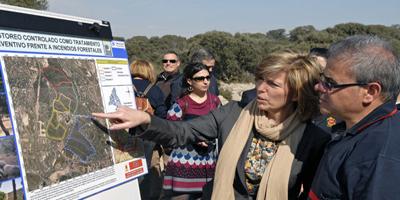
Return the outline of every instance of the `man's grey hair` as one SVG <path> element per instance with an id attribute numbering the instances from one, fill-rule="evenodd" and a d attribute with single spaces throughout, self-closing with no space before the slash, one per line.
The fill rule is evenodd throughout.
<path id="1" fill-rule="evenodd" d="M 350 72 L 353 74 L 357 82 L 363 83 L 379 82 L 382 88 L 382 93 L 381 95 L 385 101 L 396 98 L 400 91 L 400 69 L 399 58 L 390 43 L 376 36 L 366 35 L 357 35 L 348 37 L 343 40 L 331 45 L 328 51 L 328 59 L 334 59 L 337 61 L 348 64 Z"/>
<path id="2" fill-rule="evenodd" d="M 196 50 L 192 55 L 190 61 L 190 63 L 202 63 L 203 60 L 210 60 L 215 59 L 214 55 L 209 51 L 203 48 Z"/>
<path id="3" fill-rule="evenodd" d="M 177 52 L 172 50 L 167 50 L 169 51 L 165 51 L 163 55 L 164 56 L 168 54 L 174 54 L 177 58 L 177 60 L 180 60 L 179 56 Z"/>

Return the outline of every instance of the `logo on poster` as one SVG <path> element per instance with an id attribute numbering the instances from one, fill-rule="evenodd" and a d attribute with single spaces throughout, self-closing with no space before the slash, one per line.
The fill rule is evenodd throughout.
<path id="1" fill-rule="evenodd" d="M 144 172 L 143 164 L 141 159 L 138 160 L 129 162 L 125 165 L 125 178 L 130 178 L 130 177 L 138 175 Z"/>

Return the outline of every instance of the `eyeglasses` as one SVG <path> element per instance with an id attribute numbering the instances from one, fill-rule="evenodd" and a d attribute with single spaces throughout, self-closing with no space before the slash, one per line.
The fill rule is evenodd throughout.
<path id="1" fill-rule="evenodd" d="M 353 86 L 362 86 L 369 85 L 366 83 L 352 83 L 342 84 L 338 84 L 332 79 L 328 77 L 327 77 L 322 73 L 320 73 L 320 82 L 324 89 L 328 90 L 332 90 L 334 88 L 343 88 Z"/>
<path id="2" fill-rule="evenodd" d="M 162 58 L 162 63 L 167 63 L 168 62 L 173 63 L 173 64 L 177 62 L 177 60 L 171 59 L 173 60 L 163 59 Z"/>
<path id="3" fill-rule="evenodd" d="M 197 82 L 206 80 L 209 81 L 210 80 L 210 76 L 198 76 L 200 77 L 195 77 L 191 78 L 192 80 L 197 81 Z"/>

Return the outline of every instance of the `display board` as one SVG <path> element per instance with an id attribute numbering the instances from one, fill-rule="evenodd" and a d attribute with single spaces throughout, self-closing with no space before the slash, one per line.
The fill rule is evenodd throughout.
<path id="1" fill-rule="evenodd" d="M 126 131 L 108 132 L 108 122 L 92 118 L 91 112 L 113 112 L 121 104 L 135 109 L 134 94 L 124 42 L 112 40 L 111 28 L 108 22 L 85 19 L 0 5 L 0 62 L 3 88 L 0 92 L 2 99 L 1 114 L 0 159 L 0 191 L 9 196 L 23 196 L 27 199 L 79 199 L 92 196 L 125 183 L 147 173 L 142 144 Z M 13 191 L 3 189 L 12 184 Z"/>

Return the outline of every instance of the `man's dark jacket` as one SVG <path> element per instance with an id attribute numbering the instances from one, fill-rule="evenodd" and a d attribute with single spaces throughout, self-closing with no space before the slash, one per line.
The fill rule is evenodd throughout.
<path id="1" fill-rule="evenodd" d="M 394 101 L 383 104 L 377 108 L 348 130 L 347 131 L 344 122 L 333 127 L 333 132 L 336 128 L 336 137 L 328 144 L 312 185 L 309 198 L 313 200 L 322 199 L 335 199 L 356 200 L 361 199 L 365 200 L 386 199 L 390 200 L 395 199 L 400 199 L 400 113 L 398 113 Z"/>
<path id="2" fill-rule="evenodd" d="M 168 110 L 170 108 L 172 104 L 171 95 L 171 86 L 172 82 L 176 80 L 181 75 L 180 72 L 174 73 L 175 74 L 170 74 L 165 72 L 161 72 L 157 77 L 156 84 L 161 90 L 163 92 L 164 96 L 165 97 L 164 102 Z"/>
<path id="3" fill-rule="evenodd" d="M 242 97 L 241 98 L 240 103 L 243 107 L 245 106 L 257 97 L 256 89 L 254 87 L 253 89 L 247 90 L 242 93 Z"/>

